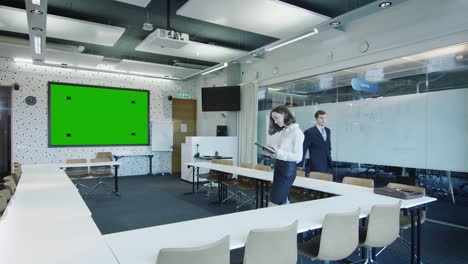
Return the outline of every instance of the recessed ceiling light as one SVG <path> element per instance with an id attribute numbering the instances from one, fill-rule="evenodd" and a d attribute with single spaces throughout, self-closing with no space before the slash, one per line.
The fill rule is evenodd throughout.
<path id="1" fill-rule="evenodd" d="M 390 2 L 384 2 L 378 5 L 382 8 L 385 8 L 390 6 L 393 4 Z"/>
<path id="2" fill-rule="evenodd" d="M 329 24 L 331 26 L 337 26 L 341 25 L 341 22 L 337 21 L 334 21 Z"/>
<path id="3" fill-rule="evenodd" d="M 43 15 L 43 12 L 40 11 L 36 9 L 32 10 L 30 12 L 37 15 Z"/>
<path id="4" fill-rule="evenodd" d="M 41 45 L 42 39 L 40 36 L 34 36 L 34 51 L 36 54 L 40 54 L 42 53 L 42 49 Z"/>
<path id="5" fill-rule="evenodd" d="M 37 31 L 43 32 L 42 31 L 44 30 L 42 28 L 36 27 L 32 27 L 32 30 Z"/>

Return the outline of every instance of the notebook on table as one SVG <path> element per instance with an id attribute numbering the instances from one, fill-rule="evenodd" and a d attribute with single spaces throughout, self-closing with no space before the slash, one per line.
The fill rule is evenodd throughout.
<path id="1" fill-rule="evenodd" d="M 424 194 L 420 192 L 413 191 L 402 189 L 390 187 L 383 187 L 379 188 L 374 188 L 374 193 L 389 196 L 398 198 L 403 199 L 412 199 L 417 198 L 424 197 Z"/>

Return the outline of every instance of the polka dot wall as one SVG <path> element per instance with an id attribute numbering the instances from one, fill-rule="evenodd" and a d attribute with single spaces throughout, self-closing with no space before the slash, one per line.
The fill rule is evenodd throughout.
<path id="1" fill-rule="evenodd" d="M 105 86 L 121 88 L 142 89 L 150 91 L 150 121 L 170 120 L 172 116 L 172 103 L 166 98 L 170 95 L 176 96 L 181 93 L 189 94 L 192 98 L 196 98 L 196 81 L 181 82 L 117 74 L 78 70 L 34 65 L 23 63 L 16 63 L 6 58 L 0 58 L 0 84 L 6 85 L 18 83 L 20 88 L 18 91 L 12 91 L 12 157 L 14 161 L 18 161 L 24 164 L 53 163 L 63 162 L 67 159 L 76 158 L 94 158 L 97 152 L 109 151 L 115 154 L 154 154 L 153 163 L 153 173 L 171 172 L 171 152 L 151 152 L 151 146 L 104 147 L 48 148 L 48 82 L 62 82 L 89 85 Z M 139 175 L 146 174 L 149 169 L 149 163 L 146 157 L 121 158 L 122 165 L 119 171 L 119 175 Z M 25 100 L 27 96 L 35 96 L 38 102 L 31 106 L 26 104 Z"/>

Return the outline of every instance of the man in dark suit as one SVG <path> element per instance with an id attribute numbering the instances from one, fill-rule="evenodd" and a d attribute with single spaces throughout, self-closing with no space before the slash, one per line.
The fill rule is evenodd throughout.
<path id="1" fill-rule="evenodd" d="M 309 152 L 309 162 L 306 166 L 306 174 L 310 171 L 323 172 L 327 173 L 330 171 L 332 159 L 331 158 L 331 142 L 330 138 L 331 132 L 329 128 L 325 127 L 327 120 L 327 116 L 326 112 L 322 110 L 319 110 L 315 113 L 316 125 L 308 129 L 304 133 L 305 137 L 303 145 L 303 157 L 302 161 L 297 165 L 302 168 L 305 162 L 305 157 L 308 150 Z"/>

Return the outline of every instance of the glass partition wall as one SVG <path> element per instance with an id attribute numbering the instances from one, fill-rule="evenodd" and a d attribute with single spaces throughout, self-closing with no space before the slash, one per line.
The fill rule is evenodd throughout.
<path id="1" fill-rule="evenodd" d="M 282 104 L 290 107 L 303 131 L 315 125 L 314 113 L 318 110 L 326 110 L 328 117 L 327 127 L 331 128 L 332 168 L 335 181 L 341 181 L 343 176 L 374 178 L 376 186 L 383 186 L 389 182 L 416 183 L 426 186 L 433 195 L 452 197 L 451 189 L 461 185 L 468 171 L 468 43 L 452 46 L 400 58 L 267 86 L 259 87 L 258 118 L 258 141 L 267 143 L 272 139 L 267 134 L 268 116 L 272 108 Z M 268 164 L 273 162 L 259 153 L 257 162 Z"/>

